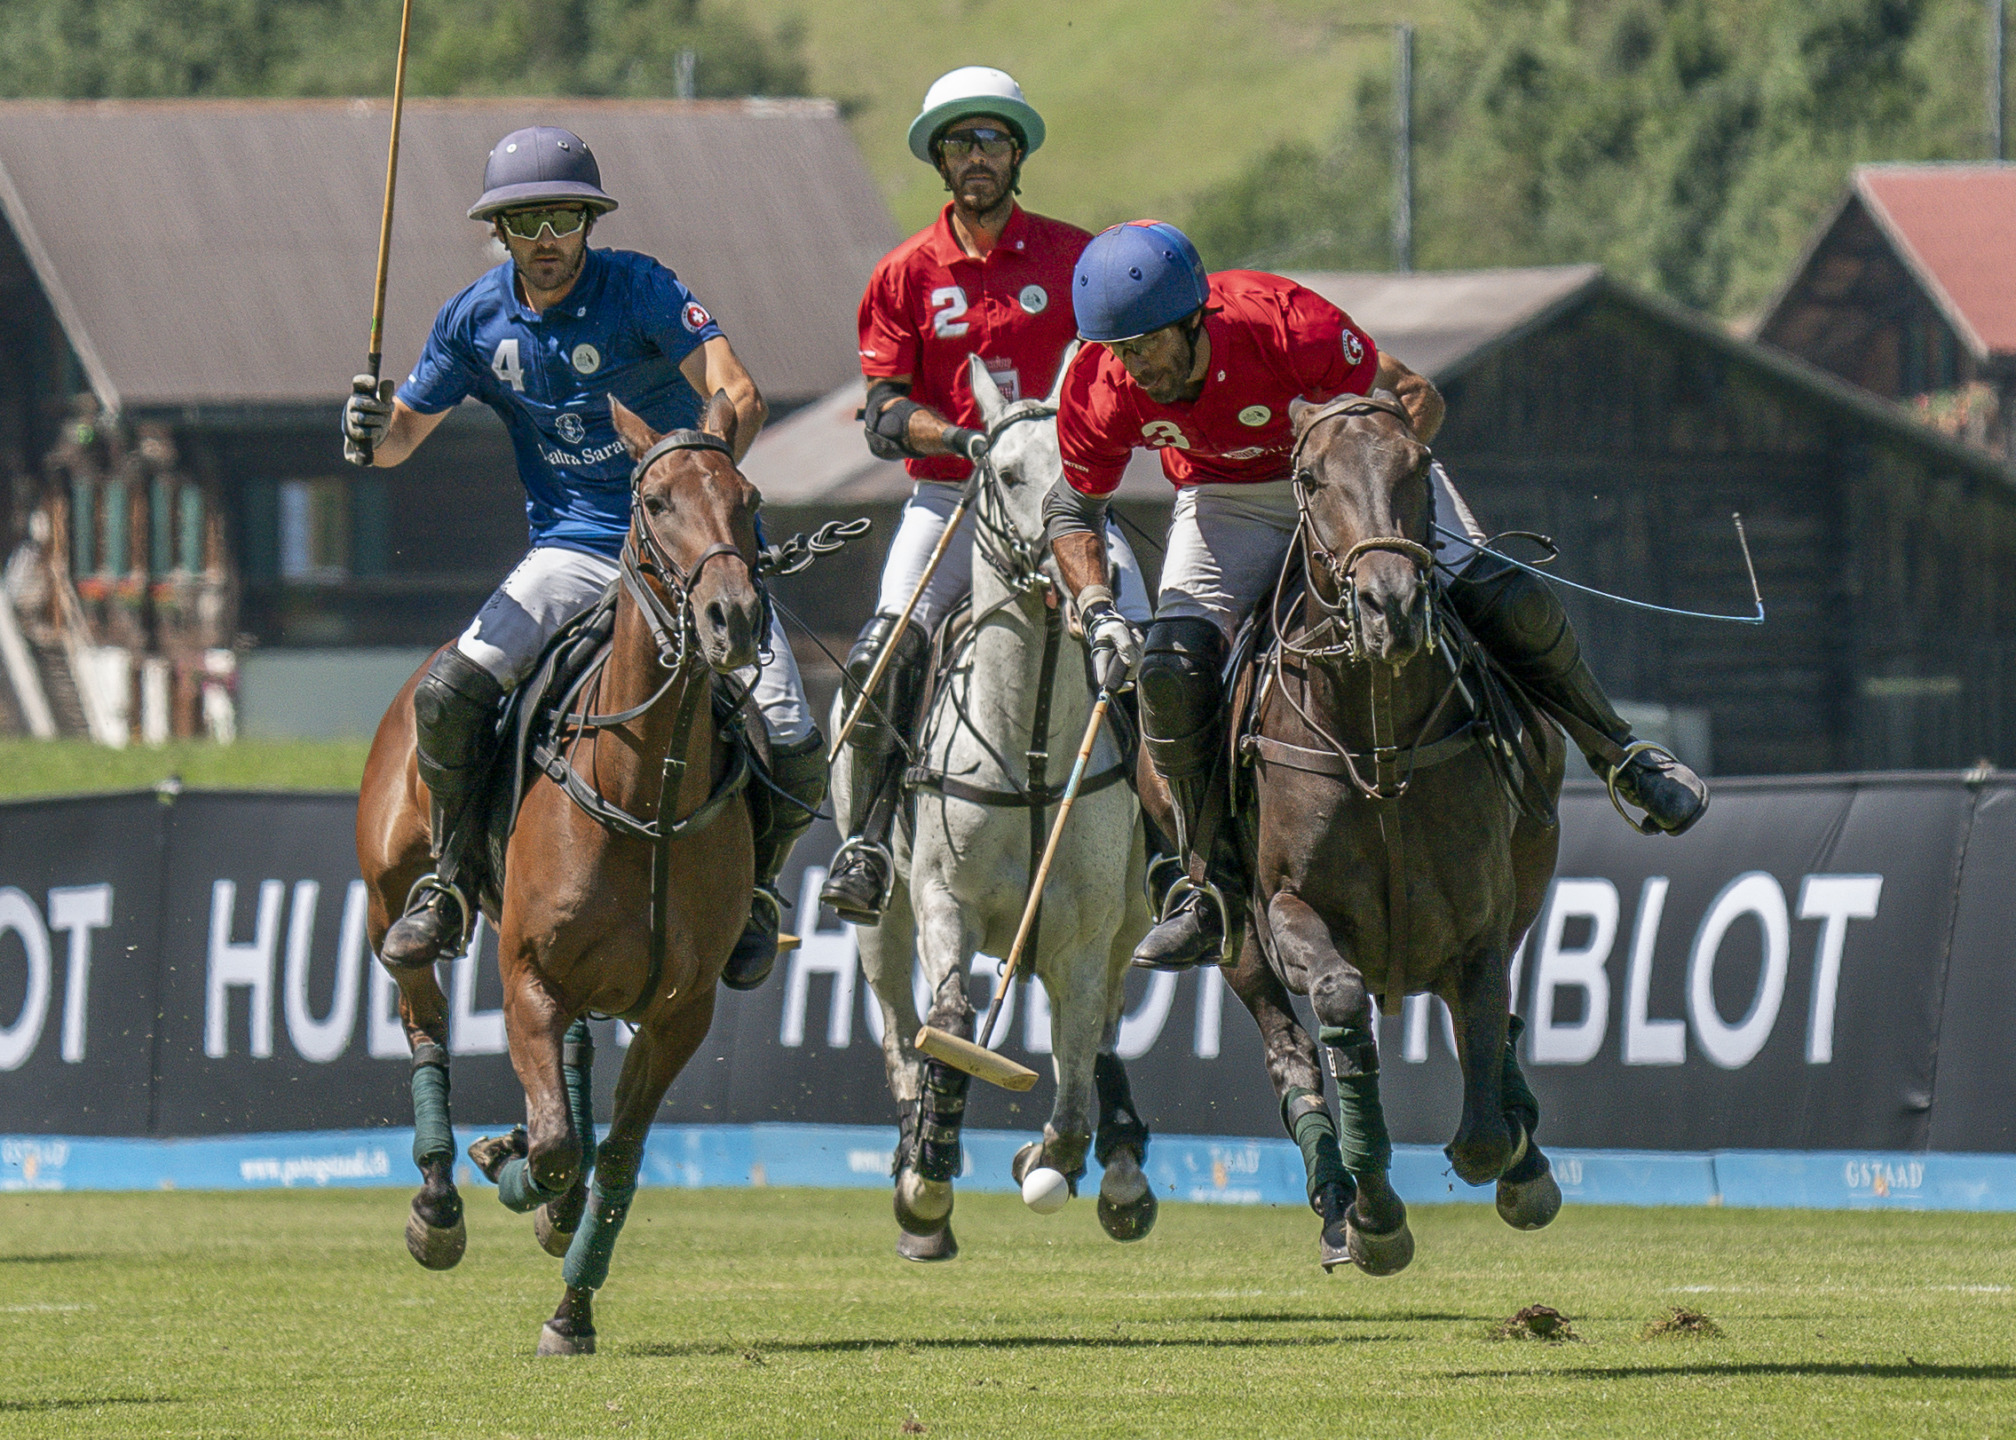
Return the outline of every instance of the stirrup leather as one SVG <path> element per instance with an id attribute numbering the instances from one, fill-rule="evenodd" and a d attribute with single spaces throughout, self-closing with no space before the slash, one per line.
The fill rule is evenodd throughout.
<path id="1" fill-rule="evenodd" d="M 411 915 L 423 904 L 428 896 L 437 894 L 447 897 L 455 905 L 458 918 L 458 933 L 465 949 L 473 928 L 473 918 L 475 911 L 466 894 L 455 881 L 442 878 L 437 872 L 431 872 L 418 878 L 410 888 L 400 916 Z"/>
<path id="2" fill-rule="evenodd" d="M 894 892 L 895 864 L 893 854 L 888 845 L 860 836 L 848 838 L 833 855 L 828 867 L 828 876 L 839 870 L 848 858 L 857 854 L 881 861 L 883 881 L 877 904 L 878 911 L 886 909 Z"/>
<path id="3" fill-rule="evenodd" d="M 1638 755 L 1648 753 L 1660 755 L 1676 764 L 1682 763 L 1670 749 L 1654 741 L 1638 740 L 1624 747 L 1620 760 L 1610 768 L 1606 780 L 1606 788 L 1615 809 L 1625 822 L 1644 835 L 1660 834 L 1660 827 L 1650 819 L 1649 812 L 1643 817 L 1635 818 L 1630 814 L 1618 792 L 1618 777 Z"/>

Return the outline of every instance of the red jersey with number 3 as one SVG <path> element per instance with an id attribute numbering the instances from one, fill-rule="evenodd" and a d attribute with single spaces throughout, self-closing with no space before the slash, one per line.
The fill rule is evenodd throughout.
<path id="1" fill-rule="evenodd" d="M 858 310 L 859 346 L 864 375 L 869 379 L 911 375 L 910 396 L 957 426 L 984 428 L 967 371 L 967 357 L 978 352 L 1009 399 L 1047 395 L 1076 330 L 1070 290 L 1075 263 L 1091 236 L 1076 227 L 1015 208 L 996 246 L 982 259 L 967 254 L 953 232 L 949 203 L 937 221 L 890 252 L 876 267 Z M 905 460 L 907 470 L 918 479 L 960 481 L 970 473 L 971 463 L 958 456 Z"/>
<path id="2" fill-rule="evenodd" d="M 1203 389 L 1195 401 L 1164 405 L 1148 397 L 1106 347 L 1088 344 L 1074 359 L 1062 387 L 1058 431 L 1066 477 L 1074 489 L 1089 495 L 1110 495 L 1118 486 L 1132 448 L 1159 449 L 1165 475 L 1176 485 L 1259 483 L 1287 478 L 1293 441 L 1287 406 L 1297 396 L 1316 402 L 1371 389 L 1377 369 L 1377 346 L 1340 308 L 1285 277 L 1250 271 L 1226 271 L 1210 276 L 1206 330 L 1212 351 Z"/>

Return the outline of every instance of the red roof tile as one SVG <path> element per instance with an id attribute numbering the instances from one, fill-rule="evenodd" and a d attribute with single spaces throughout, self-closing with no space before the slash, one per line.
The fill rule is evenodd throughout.
<path id="1" fill-rule="evenodd" d="M 1977 355 L 2016 354 L 2016 164 L 1862 167 L 1854 178 L 1857 193 Z"/>

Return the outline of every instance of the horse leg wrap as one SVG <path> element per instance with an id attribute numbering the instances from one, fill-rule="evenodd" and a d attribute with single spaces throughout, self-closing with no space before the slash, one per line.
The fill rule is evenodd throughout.
<path id="1" fill-rule="evenodd" d="M 1331 1070 L 1338 1089 L 1338 1104 L 1341 1123 L 1341 1158 L 1346 1168 L 1354 1174 L 1383 1173 L 1390 1169 L 1392 1148 L 1379 1091 L 1379 1057 L 1376 1043 L 1364 1029 L 1324 1026 L 1320 1034 L 1328 1049 Z"/>
<path id="2" fill-rule="evenodd" d="M 1135 1149 L 1138 1159 L 1145 1160 L 1150 1129 L 1139 1117 L 1132 1099 L 1130 1083 L 1123 1063 L 1117 1055 L 1101 1053 L 1095 1057 L 1094 1081 L 1100 1107 L 1100 1114 L 1094 1148 L 1095 1157 L 1103 1168 L 1116 1151 L 1124 1147 Z"/>
<path id="3" fill-rule="evenodd" d="M 916 1172 L 924 1179 L 937 1182 L 950 1182 L 961 1171 L 962 1157 L 960 1134 L 970 1076 L 934 1058 L 925 1065 L 924 1087 L 920 1097 Z"/>
<path id="4" fill-rule="evenodd" d="M 593 1186 L 588 1207 L 569 1247 L 563 1266 L 563 1279 L 568 1286 L 578 1289 L 597 1290 L 606 1282 L 611 1256 L 626 1219 L 636 1188 L 634 1180 L 626 1187 L 605 1189 L 599 1176 Z"/>
<path id="5" fill-rule="evenodd" d="M 1307 1195 L 1313 1207 L 1320 1191 L 1329 1184 L 1350 1184 L 1342 1156 L 1336 1125 L 1321 1094 L 1302 1087 L 1291 1087 L 1283 1100 L 1281 1109 L 1284 1124 L 1303 1155 L 1307 1180 Z"/>
<path id="6" fill-rule="evenodd" d="M 531 1171 L 528 1158 L 520 1156 L 507 1160 L 500 1170 L 497 1184 L 499 1201 L 508 1209 L 521 1213 L 530 1212 L 542 1204 L 559 1200 L 566 1192 L 565 1188 L 550 1190 L 543 1188 Z"/>
<path id="7" fill-rule="evenodd" d="M 416 1166 L 425 1172 L 431 1163 L 452 1163 L 456 1151 L 450 1118 L 450 1085 L 447 1049 L 431 1042 L 421 1042 L 413 1052 L 410 1087 L 414 1116 L 413 1156 Z"/>
<path id="8" fill-rule="evenodd" d="M 592 1070 L 594 1058 L 594 1046 L 587 1019 L 583 1017 L 572 1022 L 563 1039 L 563 1073 L 570 1115 L 579 1141 L 581 1156 L 579 1173 L 584 1179 L 591 1173 L 595 1160 L 597 1144 L 592 1095 Z"/>

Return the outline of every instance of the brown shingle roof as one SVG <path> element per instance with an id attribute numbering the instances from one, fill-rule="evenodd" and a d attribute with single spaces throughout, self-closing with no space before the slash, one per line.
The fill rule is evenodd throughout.
<path id="1" fill-rule="evenodd" d="M 365 357 L 389 117 L 385 101 L 0 102 L 0 204 L 103 402 L 123 408 L 336 403 Z M 493 263 L 484 227 L 466 219 L 490 145 L 527 123 L 564 124 L 589 140 L 621 208 L 597 226 L 596 243 L 652 253 L 676 270 L 717 317 L 769 396 L 794 403 L 825 393 L 855 371 L 852 313 L 871 266 L 895 238 L 895 226 L 832 104 L 822 101 L 672 102 L 487 99 L 407 102 L 386 319 L 386 374 L 404 375 L 441 304 Z"/>
<path id="2" fill-rule="evenodd" d="M 2003 164 L 1865 167 L 1856 170 L 1852 185 L 1899 253 L 1978 358 L 2016 354 L 2016 165 Z"/>

